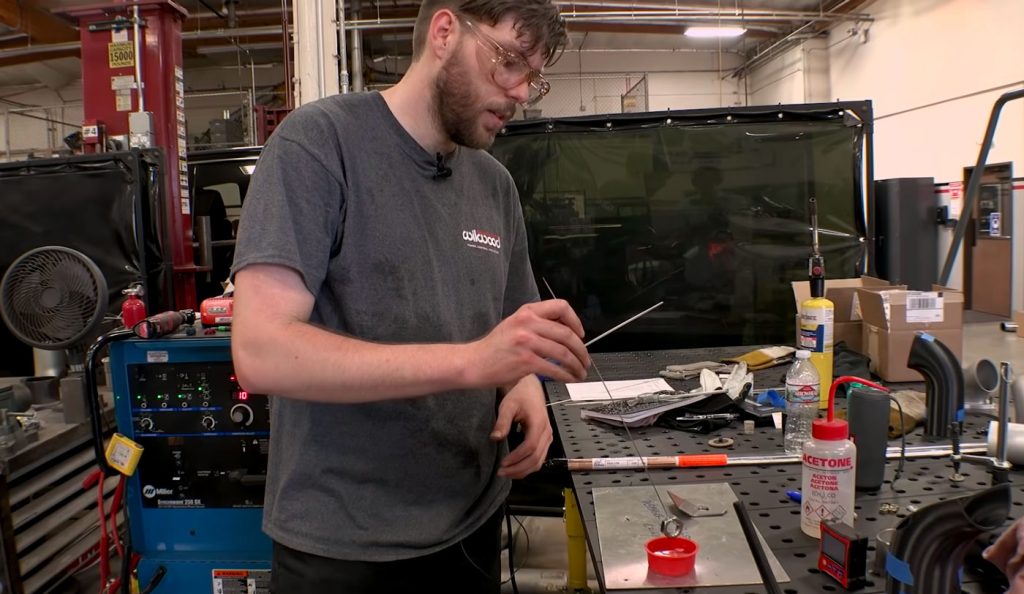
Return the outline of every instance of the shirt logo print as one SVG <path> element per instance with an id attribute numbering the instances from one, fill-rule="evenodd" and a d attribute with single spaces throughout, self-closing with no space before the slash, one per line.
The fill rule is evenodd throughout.
<path id="1" fill-rule="evenodd" d="M 495 234 L 484 231 L 474 230 L 463 230 L 462 237 L 468 247 L 476 249 L 480 249 L 494 253 L 499 255 L 501 248 L 501 237 Z"/>

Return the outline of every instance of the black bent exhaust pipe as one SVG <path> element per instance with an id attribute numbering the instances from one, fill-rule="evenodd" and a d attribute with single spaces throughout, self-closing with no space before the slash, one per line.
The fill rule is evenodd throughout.
<path id="1" fill-rule="evenodd" d="M 952 438 L 954 432 L 958 433 L 960 425 L 964 419 L 964 378 L 962 368 L 955 354 L 943 343 L 929 334 L 919 331 L 914 338 L 908 359 L 907 366 L 923 375 L 926 383 L 926 400 L 927 414 L 925 424 L 925 436 L 930 439 Z"/>
<path id="2" fill-rule="evenodd" d="M 1008 517 L 1012 499 L 1011 484 L 1003 483 L 977 493 L 929 505 L 902 520 L 897 526 L 886 562 L 886 593 L 894 594 L 961 594 L 959 574 L 967 551 L 979 535 L 1000 528 Z"/>

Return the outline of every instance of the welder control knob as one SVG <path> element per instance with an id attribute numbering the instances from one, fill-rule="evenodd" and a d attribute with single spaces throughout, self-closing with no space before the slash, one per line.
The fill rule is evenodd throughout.
<path id="1" fill-rule="evenodd" d="M 211 432 L 215 428 L 216 424 L 216 420 L 212 416 L 206 415 L 201 419 L 201 423 L 204 429 Z"/>
<path id="2" fill-rule="evenodd" d="M 233 422 L 241 426 L 248 426 L 254 421 L 254 413 L 250 406 L 246 404 L 235 404 L 230 410 L 229 414 L 232 421 Z"/>
<path id="3" fill-rule="evenodd" d="M 153 431 L 154 427 L 154 422 L 150 417 L 144 417 L 139 420 L 139 426 L 142 431 L 149 432 Z"/>

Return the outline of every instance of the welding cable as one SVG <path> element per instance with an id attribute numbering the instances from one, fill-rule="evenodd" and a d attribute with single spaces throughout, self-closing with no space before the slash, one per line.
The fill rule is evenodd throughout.
<path id="1" fill-rule="evenodd" d="M 97 508 L 99 516 L 100 533 L 99 538 L 99 570 L 100 592 L 104 592 L 107 587 L 109 579 L 109 548 L 104 501 L 104 495 L 103 491 L 104 483 L 104 475 L 101 469 L 97 469 L 86 478 L 86 483 L 91 483 L 94 479 L 97 483 Z"/>
<path id="2" fill-rule="evenodd" d="M 890 392 L 889 396 L 890 400 L 896 404 L 900 419 L 900 431 L 901 435 L 900 454 L 899 461 L 892 481 L 890 486 L 894 491 L 897 482 L 901 477 L 904 471 L 906 456 L 906 437 L 905 422 L 901 403 Z"/>
<path id="3" fill-rule="evenodd" d="M 127 476 L 121 475 L 112 498 L 111 510 L 109 518 L 111 529 L 112 540 L 120 558 L 125 560 L 125 551 L 119 533 L 117 522 L 117 516 L 123 496 Z"/>
<path id="4" fill-rule="evenodd" d="M 513 536 L 511 520 L 511 516 L 507 502 L 504 507 L 507 538 L 508 556 L 508 564 L 513 594 L 518 594 L 518 588 L 515 574 L 516 570 L 514 564 L 514 551 L 516 542 Z"/>
<path id="5" fill-rule="evenodd" d="M 160 564 L 147 585 L 139 594 L 152 594 L 152 593 L 160 583 L 166 574 L 166 567 Z"/>

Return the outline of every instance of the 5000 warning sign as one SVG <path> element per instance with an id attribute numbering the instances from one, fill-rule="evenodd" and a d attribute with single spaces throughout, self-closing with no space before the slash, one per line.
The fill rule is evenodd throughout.
<path id="1" fill-rule="evenodd" d="M 134 67 L 135 63 L 134 48 L 132 42 L 114 42 L 108 44 L 108 59 L 110 68 Z"/>

